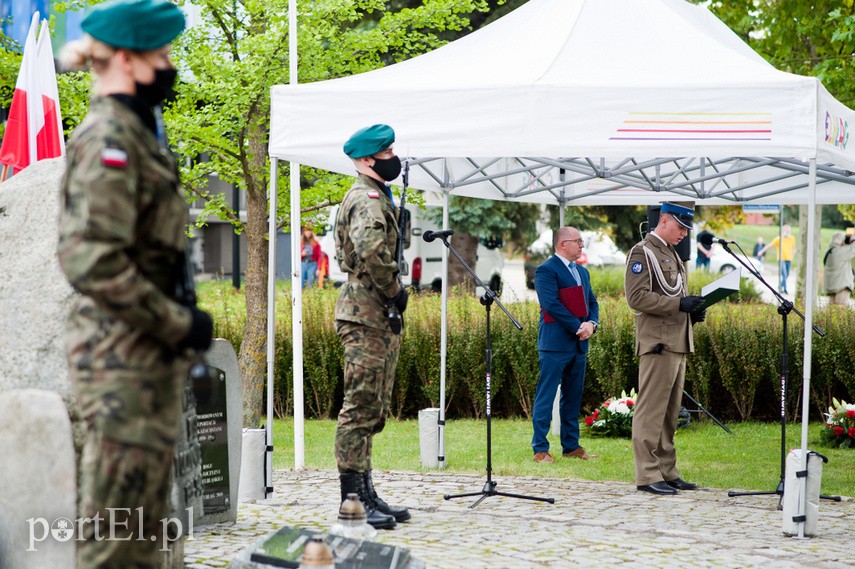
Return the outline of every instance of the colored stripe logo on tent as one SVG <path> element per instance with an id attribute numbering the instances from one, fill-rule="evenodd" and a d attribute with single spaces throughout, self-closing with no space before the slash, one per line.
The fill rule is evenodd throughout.
<path id="1" fill-rule="evenodd" d="M 735 141 L 772 141 L 772 126 L 771 113 L 702 113 L 680 112 L 640 112 L 631 112 L 609 140 L 690 141 L 708 141 L 712 140 Z"/>

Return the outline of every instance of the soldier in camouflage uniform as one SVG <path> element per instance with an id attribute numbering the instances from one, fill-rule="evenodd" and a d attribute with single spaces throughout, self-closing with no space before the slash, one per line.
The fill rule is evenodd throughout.
<path id="1" fill-rule="evenodd" d="M 80 293 L 67 320 L 66 344 L 71 379 L 88 428 L 80 468 L 79 514 L 84 521 L 78 541 L 77 568 L 153 569 L 160 566 L 163 531 L 184 386 L 192 353 L 210 346 L 213 322 L 208 314 L 179 302 L 180 275 L 184 267 L 186 204 L 179 192 L 175 161 L 159 137 L 155 111 L 170 89 L 176 75 L 168 54 L 168 44 L 184 30 L 184 18 L 177 6 L 162 0 L 117 1 L 97 5 L 83 20 L 84 39 L 65 45 L 62 59 L 68 65 L 92 65 L 96 78 L 91 110 L 67 144 L 67 169 L 63 179 L 58 252 L 60 264 L 71 285 Z"/>
<path id="2" fill-rule="evenodd" d="M 388 125 L 375 125 L 356 132 L 344 146 L 344 151 L 353 161 L 358 173 L 358 179 L 343 198 L 335 225 L 336 256 L 342 269 L 348 276 L 348 281 L 342 288 L 335 308 L 336 330 L 344 346 L 345 357 L 344 402 L 339 414 L 335 442 L 335 453 L 340 474 L 342 500 L 351 492 L 357 493 L 365 506 L 369 523 L 377 528 L 390 529 L 411 517 L 407 509 L 392 507 L 376 495 L 371 474 L 371 449 L 373 437 L 383 429 L 389 411 L 399 348 L 402 316 L 407 304 L 407 293 L 401 286 L 395 256 L 399 230 L 396 210 L 387 182 L 398 178 L 402 165 L 393 151 L 394 132 Z"/>

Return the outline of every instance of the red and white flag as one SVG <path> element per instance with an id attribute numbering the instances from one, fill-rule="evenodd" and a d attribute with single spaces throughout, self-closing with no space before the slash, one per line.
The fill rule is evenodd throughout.
<path id="1" fill-rule="evenodd" d="M 43 113 L 43 117 L 41 129 L 37 131 L 37 160 L 59 157 L 65 154 L 65 150 L 55 66 L 48 23 L 45 19 L 42 24 L 38 41 L 38 55 L 37 59 L 38 77 L 38 83 L 40 87 Z"/>
<path id="2" fill-rule="evenodd" d="M 24 48 L 22 61 L 0 150 L 0 163 L 20 170 L 41 159 L 64 155 L 64 150 L 56 75 L 47 23 L 43 24 L 40 36 L 37 40 L 39 16 L 37 11 L 33 17 Z"/>

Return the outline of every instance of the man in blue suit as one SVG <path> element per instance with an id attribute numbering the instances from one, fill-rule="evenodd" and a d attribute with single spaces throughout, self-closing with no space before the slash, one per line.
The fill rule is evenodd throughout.
<path id="1" fill-rule="evenodd" d="M 586 459 L 592 458 L 579 443 L 579 418 L 589 338 L 596 331 L 598 319 L 598 303 L 591 286 L 588 270 L 575 264 L 582 252 L 584 242 L 578 229 L 571 227 L 560 227 L 554 237 L 555 255 L 539 266 L 535 273 L 535 287 L 541 309 L 538 337 L 540 375 L 536 390 L 532 416 L 534 432 L 532 442 L 535 462 L 554 463 L 554 458 L 549 452 L 548 432 L 550 427 L 553 403 L 557 388 L 561 387 L 560 410 L 561 425 L 560 434 L 563 457 Z M 579 318 L 569 311 L 559 299 L 559 289 L 581 285 L 588 314 Z"/>

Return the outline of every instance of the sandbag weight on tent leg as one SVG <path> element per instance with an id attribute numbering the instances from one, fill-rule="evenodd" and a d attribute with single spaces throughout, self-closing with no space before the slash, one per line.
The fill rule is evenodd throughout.
<path id="1" fill-rule="evenodd" d="M 786 471 L 782 504 L 783 513 L 782 518 L 784 534 L 790 536 L 799 536 L 799 525 L 804 523 L 804 537 L 815 536 L 817 523 L 823 462 L 827 462 L 827 458 L 818 453 L 808 450 L 807 454 L 806 471 L 801 471 L 801 449 L 793 449 L 786 458 Z M 806 478 L 805 493 L 801 496 L 799 480 L 802 476 Z M 803 502 L 805 512 L 800 515 L 800 506 Z"/>

